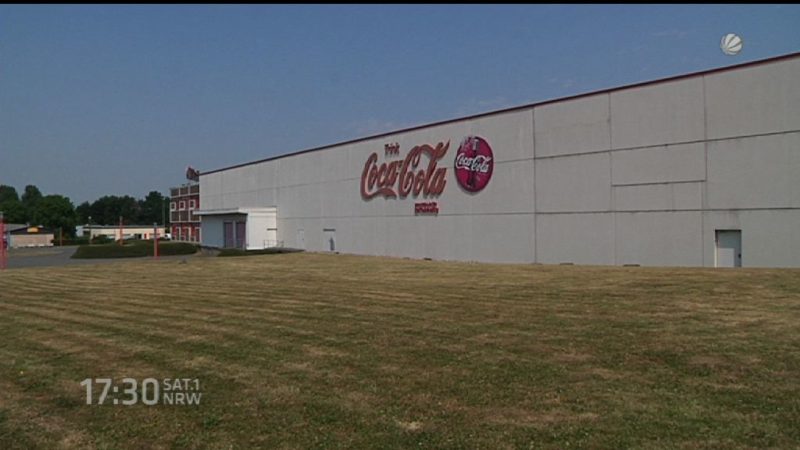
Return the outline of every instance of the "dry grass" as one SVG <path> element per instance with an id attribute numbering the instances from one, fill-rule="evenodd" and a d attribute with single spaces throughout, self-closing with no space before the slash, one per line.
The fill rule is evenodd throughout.
<path id="1" fill-rule="evenodd" d="M 798 447 L 800 437 L 800 270 L 721 270 L 465 264 L 334 255 L 290 254 L 239 258 L 194 258 L 190 263 L 141 261 L 95 266 L 10 270 L 0 275 L 0 448 L 405 448 L 409 447 L 446 448 L 705 448 Z M 203 395 L 200 407 L 86 405 L 83 378 L 199 378 Z"/>

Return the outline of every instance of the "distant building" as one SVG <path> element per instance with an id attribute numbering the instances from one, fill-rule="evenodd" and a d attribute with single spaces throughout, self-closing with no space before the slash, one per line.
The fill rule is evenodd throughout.
<path id="1" fill-rule="evenodd" d="M 201 238 L 201 226 L 200 217 L 195 215 L 195 211 L 200 208 L 200 185 L 197 183 L 190 183 L 177 187 L 170 188 L 170 217 L 172 237 L 173 240 L 192 242 L 200 242 Z"/>
<path id="2" fill-rule="evenodd" d="M 8 244 L 9 248 L 34 247 L 44 247 L 53 246 L 54 234 L 53 230 L 44 228 L 39 226 L 34 226 L 11 224 L 6 224 L 6 229 Z"/>
<path id="3" fill-rule="evenodd" d="M 122 232 L 119 225 L 86 225 L 81 225 L 76 227 L 76 232 L 77 236 L 82 236 L 94 238 L 100 236 L 106 236 L 111 240 L 119 240 L 121 235 L 123 239 L 153 239 L 154 227 L 151 225 L 122 225 Z M 165 237 L 166 229 L 163 225 L 157 228 L 159 237 Z"/>

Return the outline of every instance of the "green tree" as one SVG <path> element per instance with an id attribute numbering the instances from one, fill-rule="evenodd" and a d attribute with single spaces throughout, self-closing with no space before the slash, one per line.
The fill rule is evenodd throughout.
<path id="1" fill-rule="evenodd" d="M 109 195 L 101 197 L 93 202 L 85 201 L 75 208 L 77 221 L 81 224 L 88 223 L 91 216 L 93 224 L 110 225 L 118 225 L 119 217 L 123 216 L 124 224 L 151 225 L 155 223 L 161 224 L 165 218 L 169 225 L 169 212 L 165 210 L 169 205 L 169 198 L 156 191 L 152 191 L 143 199 L 138 200 L 130 196 L 119 196 Z"/>
<path id="2" fill-rule="evenodd" d="M 37 223 L 49 228 L 56 229 L 62 229 L 65 236 L 73 237 L 75 233 L 75 226 L 77 222 L 77 215 L 73 205 L 69 198 L 59 195 L 47 195 L 40 199 L 36 204 L 36 211 Z"/>
<path id="3" fill-rule="evenodd" d="M 162 214 L 165 227 L 169 228 L 171 224 L 171 220 L 170 205 L 171 201 L 169 196 L 164 196 L 164 209 Z"/>
<path id="4" fill-rule="evenodd" d="M 141 207 L 138 200 L 131 196 L 126 195 L 120 198 L 120 214 L 123 218 L 124 223 L 129 224 L 141 224 Z M 118 224 L 118 217 L 117 222 Z"/>
<path id="5" fill-rule="evenodd" d="M 41 192 L 36 185 L 27 185 L 21 197 L 21 201 L 25 207 L 34 207 L 43 197 Z"/>
<path id="6" fill-rule="evenodd" d="M 162 223 L 165 217 L 164 209 L 168 203 L 165 197 L 157 191 L 150 191 L 144 200 L 139 201 L 141 209 L 141 215 L 140 219 L 142 224 Z"/>
<path id="7" fill-rule="evenodd" d="M 42 194 L 38 187 L 34 185 L 26 185 L 24 192 L 21 198 L 22 202 L 32 204 L 37 202 L 43 198 Z"/>
<path id="8" fill-rule="evenodd" d="M 0 185 L 0 209 L 4 214 L 4 219 L 6 223 L 26 223 L 27 221 L 25 210 L 14 187 L 5 185 Z"/>
<path id="9" fill-rule="evenodd" d="M 103 196 L 91 203 L 90 210 L 88 216 L 91 216 L 92 218 L 91 222 L 95 224 L 107 225 L 106 220 L 106 211 L 111 208 L 110 203 L 111 205 L 112 196 Z M 109 216 L 114 212 L 108 212 Z"/>
<path id="10" fill-rule="evenodd" d="M 40 222 L 40 219 L 37 215 L 37 206 L 42 198 L 42 194 L 36 185 L 26 185 L 24 192 L 21 197 L 21 201 L 27 221 L 33 224 Z"/>
<path id="11" fill-rule="evenodd" d="M 87 201 L 85 201 L 76 207 L 76 211 L 78 223 L 83 224 L 88 223 L 88 219 L 92 214 L 91 204 Z"/>
<path id="12" fill-rule="evenodd" d="M 10 200 L 16 201 L 20 201 L 19 197 L 16 190 L 13 186 L 4 185 L 0 185 L 0 203 L 4 203 Z"/>
<path id="13" fill-rule="evenodd" d="M 87 213 L 87 218 L 92 215 L 92 222 L 97 224 L 108 225 L 117 225 L 121 215 L 125 224 L 137 224 L 141 219 L 141 208 L 138 201 L 134 198 L 130 196 L 115 196 L 104 196 L 93 202 L 88 210 L 82 208 L 82 213 Z"/>

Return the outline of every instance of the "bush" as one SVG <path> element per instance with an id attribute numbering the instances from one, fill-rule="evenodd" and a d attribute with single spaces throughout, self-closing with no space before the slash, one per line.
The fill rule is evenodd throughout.
<path id="1" fill-rule="evenodd" d="M 79 238 L 65 238 L 61 241 L 57 238 L 51 241 L 54 246 L 59 246 L 59 244 L 63 244 L 63 246 L 85 245 L 88 244 L 88 237 L 81 237 Z"/>
<path id="2" fill-rule="evenodd" d="M 84 245 L 80 246 L 72 257 L 78 259 L 115 258 L 124 258 L 153 256 L 154 252 L 152 240 L 139 240 L 135 241 L 127 241 L 122 247 L 117 243 L 98 245 Z M 187 255 L 198 252 L 199 246 L 195 244 L 179 242 L 159 242 L 159 256 Z"/>
<path id="3" fill-rule="evenodd" d="M 79 247 L 71 258 L 80 259 L 113 258 L 143 257 L 148 255 L 146 246 L 133 244 L 127 244 L 123 246 L 113 243 L 114 244 L 91 245 L 83 245 Z"/>
<path id="4" fill-rule="evenodd" d="M 112 239 L 106 235 L 97 235 L 92 238 L 91 243 L 94 244 L 104 244 L 112 242 Z"/>
<path id="5" fill-rule="evenodd" d="M 269 248 L 261 250 L 253 250 L 231 249 L 225 249 L 221 250 L 218 256 L 223 257 L 250 256 L 256 255 L 273 254 L 281 254 L 288 253 L 301 252 L 302 250 L 287 248 L 279 248 Z"/>
<path id="6" fill-rule="evenodd" d="M 199 249 L 199 245 L 185 242 L 172 242 L 159 240 L 159 244 L 158 247 L 160 256 L 182 255 L 195 254 Z M 147 241 L 149 244 L 148 256 L 153 256 L 153 248 L 152 241 Z"/>

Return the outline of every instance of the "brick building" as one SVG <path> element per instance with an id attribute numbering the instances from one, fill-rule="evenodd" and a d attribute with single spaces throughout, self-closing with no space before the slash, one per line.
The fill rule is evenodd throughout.
<path id="1" fill-rule="evenodd" d="M 201 237 L 200 226 L 200 217 L 195 215 L 195 211 L 200 208 L 200 185 L 197 183 L 190 183 L 177 187 L 170 188 L 170 217 L 172 238 L 175 240 L 191 242 L 200 242 Z"/>

